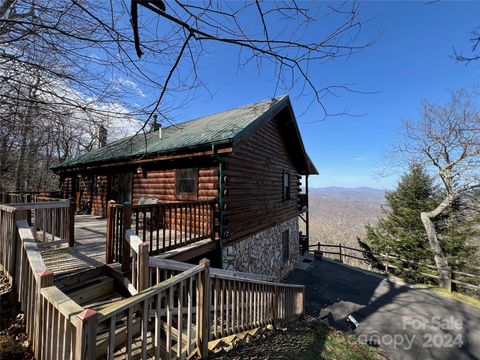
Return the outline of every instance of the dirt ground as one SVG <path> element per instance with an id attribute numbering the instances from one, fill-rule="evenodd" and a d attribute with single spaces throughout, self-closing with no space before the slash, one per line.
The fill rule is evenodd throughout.
<path id="1" fill-rule="evenodd" d="M 281 327 L 271 331 L 266 330 L 261 334 L 247 340 L 241 341 L 229 351 L 211 355 L 209 358 L 226 360 L 227 359 L 239 360 L 248 359 L 281 359 L 316 359 L 357 360 L 362 359 L 366 360 L 370 359 L 374 360 L 387 359 L 382 353 L 362 344 L 338 331 L 327 326 L 317 317 L 310 316 L 302 320 L 299 320 L 283 328 Z"/>
<path id="2" fill-rule="evenodd" d="M 34 359 L 31 349 L 31 345 L 25 333 L 25 327 L 23 314 L 20 313 L 20 309 L 13 295 L 11 287 L 5 277 L 0 273 L 0 359 L 17 360 L 27 360 Z"/>

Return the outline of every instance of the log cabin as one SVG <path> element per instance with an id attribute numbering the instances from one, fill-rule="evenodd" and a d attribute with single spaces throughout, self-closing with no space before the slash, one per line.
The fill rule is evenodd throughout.
<path id="1" fill-rule="evenodd" d="M 282 279 L 292 270 L 302 251 L 308 249 L 308 176 L 318 172 L 307 154 L 301 137 L 289 97 L 281 96 L 163 128 L 152 126 L 151 132 L 139 134 L 104 145 L 104 140 L 99 141 L 99 148 L 55 166 L 53 170 L 60 175 L 62 196 L 76 199 L 78 211 L 103 217 L 107 215 L 108 202 L 113 200 L 118 204 L 136 204 L 152 201 L 165 204 L 215 201 L 215 220 L 212 226 L 217 246 L 211 255 L 212 261 L 227 269 L 270 275 Z M 299 218 L 306 222 L 306 235 L 299 235 Z M 178 227 L 178 220 L 168 222 L 164 220 L 164 227 Z"/>

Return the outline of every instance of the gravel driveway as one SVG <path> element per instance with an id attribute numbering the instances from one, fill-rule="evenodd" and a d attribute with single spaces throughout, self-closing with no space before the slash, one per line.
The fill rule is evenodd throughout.
<path id="1" fill-rule="evenodd" d="M 383 349 L 386 355 L 394 359 L 480 359 L 480 309 L 463 303 L 438 296 L 425 289 L 416 289 L 390 281 L 378 275 L 352 268 L 342 264 L 327 260 L 315 260 L 307 270 L 296 270 L 288 280 L 292 283 L 306 284 L 306 314 L 328 315 L 332 326 L 351 333 L 362 341 Z M 345 322 L 348 315 L 352 315 L 360 324 L 352 332 Z"/>

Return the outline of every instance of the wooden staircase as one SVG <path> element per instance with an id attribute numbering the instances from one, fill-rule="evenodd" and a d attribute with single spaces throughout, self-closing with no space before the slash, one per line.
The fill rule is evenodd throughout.
<path id="1" fill-rule="evenodd" d="M 256 328 L 248 330 L 218 339 L 209 342 L 208 345 L 209 351 L 216 353 L 224 351 L 228 351 L 234 347 L 239 342 L 248 340 L 248 338 L 256 336 L 263 332 L 263 328 Z"/>

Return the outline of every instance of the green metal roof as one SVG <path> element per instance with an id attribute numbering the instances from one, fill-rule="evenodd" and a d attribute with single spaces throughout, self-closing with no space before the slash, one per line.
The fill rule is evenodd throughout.
<path id="1" fill-rule="evenodd" d="M 166 127 L 162 129 L 162 136 L 160 140 L 158 131 L 147 133 L 142 133 L 116 141 L 99 149 L 95 149 L 85 154 L 52 167 L 52 169 L 59 170 L 79 166 L 110 161 L 126 160 L 169 153 L 183 149 L 193 148 L 211 144 L 224 144 L 232 142 L 257 121 L 275 113 L 289 103 L 289 96 L 281 96 L 252 104 Z"/>
<path id="2" fill-rule="evenodd" d="M 145 157 L 153 157 L 185 149 L 193 149 L 214 144 L 232 144 L 246 133 L 259 122 L 265 119 L 270 119 L 286 106 L 290 108 L 293 120 L 290 124 L 297 142 L 298 150 L 304 164 L 299 167 L 302 174 L 319 174 L 305 151 L 303 144 L 288 96 L 281 96 L 233 109 L 185 122 L 169 126 L 162 130 L 162 138 L 159 137 L 159 132 L 141 133 L 114 142 L 99 149 L 95 149 L 85 154 L 52 167 L 53 170 L 62 170 L 123 160 L 138 159 Z"/>

